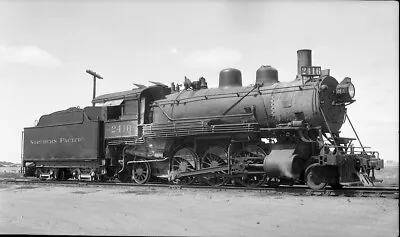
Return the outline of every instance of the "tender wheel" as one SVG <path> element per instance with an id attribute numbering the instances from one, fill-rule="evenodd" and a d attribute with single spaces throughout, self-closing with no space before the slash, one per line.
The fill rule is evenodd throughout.
<path id="1" fill-rule="evenodd" d="M 308 186 L 309 187 L 314 190 L 320 190 L 324 188 L 327 184 L 324 180 L 323 175 L 318 172 L 318 166 L 316 165 L 311 165 L 306 169 L 305 174 L 306 183 Z"/>
<path id="2" fill-rule="evenodd" d="M 58 180 L 58 177 L 59 173 L 58 175 L 59 170 L 57 168 L 53 168 L 49 170 L 50 178 L 50 180 Z"/>
<path id="3" fill-rule="evenodd" d="M 44 178 L 41 176 L 42 172 L 43 171 L 39 168 L 36 168 L 35 173 L 35 175 L 38 179 L 39 177 L 39 180 L 43 181 L 47 179 L 45 178 Z"/>
<path id="4" fill-rule="evenodd" d="M 190 148 L 185 148 L 187 147 L 180 149 L 173 155 L 171 162 L 171 172 L 175 172 L 177 173 L 195 171 L 197 168 L 197 161 L 198 159 L 196 153 Z M 191 184 L 195 181 L 195 177 L 187 176 L 185 177 L 181 177 L 176 180 L 172 182 L 182 184 L 188 185 Z"/>
<path id="5" fill-rule="evenodd" d="M 73 179 L 78 180 L 80 180 L 81 170 L 78 168 L 77 168 L 73 170 L 72 175 Z"/>
<path id="6" fill-rule="evenodd" d="M 249 157 L 249 159 L 245 159 L 243 160 L 244 164 L 248 165 L 249 164 L 263 164 L 263 161 L 266 155 L 266 152 L 261 148 L 255 145 L 249 145 L 238 151 L 234 156 L 235 157 Z M 261 185 L 265 182 L 266 178 L 267 177 L 265 173 L 259 174 L 245 173 L 244 176 L 238 177 L 236 178 L 236 182 L 237 182 L 242 185 L 248 187 L 256 187 Z M 246 171 L 251 172 L 251 169 Z"/>
<path id="7" fill-rule="evenodd" d="M 203 154 L 201 167 L 204 168 L 212 168 L 222 166 L 227 166 L 228 157 L 227 150 L 222 147 L 218 146 L 215 146 L 211 147 Z M 211 186 L 219 186 L 223 185 L 227 183 L 230 177 L 218 176 L 220 174 L 227 174 L 227 171 L 219 171 L 214 173 L 217 176 L 211 177 L 204 177 L 204 182 Z"/>
<path id="8" fill-rule="evenodd" d="M 136 159 L 139 161 L 141 160 L 146 162 L 135 163 L 133 164 L 132 171 L 132 179 L 138 184 L 143 184 L 147 183 L 150 179 L 151 175 L 151 168 L 149 163 L 143 159 Z"/>

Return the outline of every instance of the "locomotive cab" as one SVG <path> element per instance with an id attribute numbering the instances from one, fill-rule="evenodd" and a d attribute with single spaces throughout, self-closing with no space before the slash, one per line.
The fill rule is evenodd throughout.
<path id="1" fill-rule="evenodd" d="M 130 176 L 130 172 L 127 168 L 127 162 L 132 161 L 133 156 L 126 155 L 128 151 L 134 151 L 139 150 L 142 156 L 146 156 L 148 149 L 141 139 L 142 135 L 143 125 L 147 124 L 152 122 L 152 115 L 150 110 L 150 106 L 152 102 L 158 99 L 164 98 L 166 94 L 170 94 L 170 88 L 156 84 L 155 86 L 145 87 L 144 86 L 137 89 L 109 94 L 101 95 L 93 99 L 92 103 L 99 107 L 103 107 L 106 115 L 104 126 L 104 137 L 106 150 L 105 159 L 102 163 L 103 164 L 102 173 L 108 176 L 117 175 L 122 180 L 127 180 Z"/>

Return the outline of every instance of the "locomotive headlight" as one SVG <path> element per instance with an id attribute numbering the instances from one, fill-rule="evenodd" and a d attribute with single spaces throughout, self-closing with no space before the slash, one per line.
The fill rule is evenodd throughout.
<path id="1" fill-rule="evenodd" d="M 353 99 L 355 95 L 355 88 L 353 84 L 351 83 L 349 84 L 348 85 L 348 92 L 351 99 Z"/>
<path id="2" fill-rule="evenodd" d="M 355 88 L 353 84 L 351 83 L 351 79 L 347 77 L 343 79 L 343 81 L 339 84 L 337 86 L 335 91 L 336 97 L 336 101 L 334 102 L 338 105 L 340 105 L 344 103 L 349 103 L 354 101 L 353 99 L 355 95 Z"/>

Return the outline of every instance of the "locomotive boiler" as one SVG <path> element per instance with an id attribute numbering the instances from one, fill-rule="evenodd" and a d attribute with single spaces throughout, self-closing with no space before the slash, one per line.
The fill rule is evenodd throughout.
<path id="1" fill-rule="evenodd" d="M 143 185 L 153 179 L 161 179 L 184 184 L 203 182 L 213 186 L 223 185 L 229 182 L 246 186 L 271 185 L 305 183 L 312 189 L 321 189 L 328 185 L 338 188 L 344 183 L 361 183 L 372 186 L 374 179 L 374 170 L 383 168 L 383 161 L 375 151 L 367 151 L 364 146 L 356 147 L 352 142 L 357 139 L 340 137 L 340 130 L 346 119 L 350 122 L 346 107 L 354 102 L 355 88 L 350 78 L 346 77 L 339 83 L 328 71 L 312 65 L 311 50 L 298 50 L 298 72 L 294 81 L 280 83 L 277 69 L 270 66 L 261 66 L 256 72 L 256 79 L 253 85 L 243 86 L 241 73 L 238 69 L 230 68 L 220 71 L 218 88 L 208 88 L 205 78 L 193 81 L 185 77 L 183 85 L 173 83 L 169 86 L 156 82 L 148 87 L 139 85 L 137 89 L 102 95 L 92 99 L 93 106 L 82 109 L 74 108 L 42 116 L 37 126 L 32 128 L 25 128 L 23 164 L 27 174 L 47 179 L 118 179 L 123 182 L 133 181 Z"/>

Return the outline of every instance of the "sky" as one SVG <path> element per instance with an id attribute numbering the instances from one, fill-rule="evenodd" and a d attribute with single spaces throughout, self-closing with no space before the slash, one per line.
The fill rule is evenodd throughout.
<path id="1" fill-rule="evenodd" d="M 182 83 L 185 76 L 195 81 L 202 76 L 206 78 L 209 87 L 217 87 L 220 69 L 233 67 L 242 71 L 243 85 L 254 84 L 256 70 L 262 65 L 271 65 L 279 71 L 279 81 L 294 81 L 297 71 L 297 49 L 311 49 L 313 65 L 332 70 L 330 74 L 340 82 L 345 77 L 350 77 L 356 89 L 356 102 L 348 107 L 348 114 L 360 138 L 362 144 L 380 152 L 381 159 L 399 161 L 399 4 L 394 1 L 267 1 L 120 1 L 103 0 L 97 1 L 83 0 L 27 1 L 16 0 L 10 1 L 0 0 L 0 92 L 2 136 L 0 136 L 1 160 L 19 163 L 21 159 L 21 133 L 25 127 L 31 127 L 42 115 L 76 106 L 91 106 L 93 78 L 85 72 L 89 68 L 105 78 L 97 81 L 96 95 L 134 89 L 133 83 L 151 85 L 148 81 L 157 81 L 168 85 L 172 82 Z M 343 126 L 341 136 L 356 137 L 347 121 Z"/>

